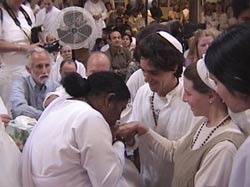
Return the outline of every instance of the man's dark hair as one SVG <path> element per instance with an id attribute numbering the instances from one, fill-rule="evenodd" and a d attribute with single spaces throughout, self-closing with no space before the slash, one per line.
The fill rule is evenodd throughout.
<path id="1" fill-rule="evenodd" d="M 239 15 L 245 10 L 250 9 L 250 0 L 232 0 L 232 6 L 233 12 L 235 17 L 238 18 Z"/>
<path id="2" fill-rule="evenodd" d="M 152 33 L 152 34 L 143 39 L 136 48 L 137 48 L 137 54 L 139 59 L 142 57 L 149 60 L 149 63 L 154 67 L 159 70 L 167 72 L 168 71 L 174 71 L 177 66 L 177 69 L 175 73 L 176 78 L 177 78 L 181 77 L 184 60 L 183 54 L 174 47 L 172 43 L 171 43 L 166 39 L 161 36 L 157 33 Z"/>

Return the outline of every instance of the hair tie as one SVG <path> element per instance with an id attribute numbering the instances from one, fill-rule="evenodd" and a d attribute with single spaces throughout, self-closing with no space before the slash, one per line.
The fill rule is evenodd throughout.
<path id="1" fill-rule="evenodd" d="M 181 44 L 175 37 L 168 33 L 164 31 L 158 31 L 157 33 L 162 37 L 168 41 L 181 53 L 183 53 L 183 48 Z"/>
<path id="2" fill-rule="evenodd" d="M 214 81 L 215 80 L 212 80 L 209 76 L 209 72 L 205 64 L 204 57 L 202 59 L 198 60 L 198 62 L 196 64 L 196 68 L 199 76 L 204 83 L 209 87 L 214 90 L 216 90 L 216 85 Z"/>

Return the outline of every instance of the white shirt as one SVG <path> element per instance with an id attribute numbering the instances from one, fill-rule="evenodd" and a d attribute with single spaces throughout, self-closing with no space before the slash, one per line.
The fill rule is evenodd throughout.
<path id="1" fill-rule="evenodd" d="M 233 143 L 229 141 L 222 141 L 216 145 L 210 150 L 205 158 L 202 162 L 200 167 L 198 171 L 195 175 L 195 187 L 207 186 L 216 187 L 220 186 L 221 187 L 226 187 L 228 186 L 233 160 L 237 150 Z M 182 144 L 185 139 L 189 134 L 187 134 L 177 141 L 171 141 L 163 137 L 151 130 L 144 135 L 139 137 L 140 141 L 142 141 L 147 144 L 149 149 L 153 150 L 160 158 L 168 160 L 173 161 L 173 157 L 176 149 Z M 225 132 L 232 132 L 242 134 L 238 127 L 232 121 L 227 125 L 223 126 L 217 129 L 207 142 L 207 143 L 217 136 Z M 197 141 L 199 145 L 204 141 L 208 134 L 214 127 L 210 128 L 205 126 L 202 128 L 203 132 L 199 134 L 199 138 Z M 237 184 L 232 187 L 238 187 L 239 178 L 237 178 Z M 193 150 L 197 149 L 194 145 Z"/>
<path id="2" fill-rule="evenodd" d="M 153 130 L 158 133 L 162 136 L 167 138 L 171 140 L 175 140 L 181 137 L 187 133 L 190 129 L 192 124 L 194 124 L 193 120 L 195 119 L 187 103 L 182 102 L 182 96 L 183 90 L 182 81 L 180 81 L 179 85 L 173 90 L 164 97 L 159 97 L 155 92 L 154 105 L 155 112 L 159 111 L 157 115 L 159 116 L 157 121 L 158 125 L 156 127 L 154 120 L 151 107 L 152 92 L 150 89 L 148 84 L 143 85 L 138 91 L 135 98 L 133 104 L 131 120 L 129 121 L 140 121 L 147 127 Z M 172 167 L 169 161 L 164 160 L 160 159 L 156 154 L 148 150 L 147 145 L 140 141 L 138 142 L 139 148 L 140 159 L 141 165 L 141 174 L 145 187 L 152 186 L 162 187 L 169 186 L 171 182 L 171 175 L 172 171 L 170 168 Z"/>
<path id="3" fill-rule="evenodd" d="M 12 82 L 19 77 L 28 75 L 25 66 L 27 64 L 28 60 L 27 56 L 27 52 L 20 52 L 17 51 L 13 52 L 0 52 L 0 62 L 1 66 L 0 71 L 0 95 L 5 103 L 8 110 L 10 110 L 9 96 L 10 96 Z M 9 42 L 21 44 L 28 44 L 30 43 L 29 39 L 19 27 L 15 23 L 9 15 L 6 10 L 2 8 L 3 20 L 2 24 L 0 28 L 0 39 Z M 24 31 L 30 36 L 32 24 L 30 27 L 22 12 L 18 11 L 17 19 L 19 20 Z M 28 7 L 21 5 L 28 14 L 33 24 L 35 19 L 32 10 Z"/>
<path id="4" fill-rule="evenodd" d="M 46 108 L 45 103 L 46 105 L 47 98 L 48 100 L 50 96 L 55 96 L 60 97 L 65 96 L 69 96 L 63 86 L 62 85 L 58 87 L 57 87 L 55 91 L 53 92 L 49 92 L 46 96 L 43 102 L 43 108 Z"/>
<path id="5" fill-rule="evenodd" d="M 50 33 L 56 35 L 57 35 L 56 28 L 57 30 L 56 26 L 58 25 L 57 22 L 58 18 L 59 20 L 59 15 L 61 11 L 57 8 L 53 6 L 51 10 L 50 11 L 46 13 L 46 8 L 44 8 L 38 11 L 38 13 L 36 15 L 36 26 L 42 25 L 44 26 L 44 30 L 46 35 Z"/>
<path id="6" fill-rule="evenodd" d="M 107 10 L 102 0 L 100 0 L 96 3 L 91 2 L 93 1 L 87 0 L 84 6 L 84 7 L 92 16 L 95 15 L 101 15 L 101 18 L 99 20 L 95 20 L 96 30 L 96 38 L 101 38 L 102 36 L 102 29 L 106 27 L 105 21 L 104 21 L 107 17 Z"/>
<path id="7" fill-rule="evenodd" d="M 237 124 L 240 128 L 247 136 L 250 135 L 250 109 L 237 113 L 233 113 L 233 112 L 229 110 L 229 114 L 236 125 Z"/>
<path id="8" fill-rule="evenodd" d="M 145 82 L 142 70 L 140 69 L 139 69 L 133 73 L 128 80 L 126 84 L 130 92 L 131 96 L 131 100 L 133 101 L 139 88 L 143 85 L 145 84 Z"/>
<path id="9" fill-rule="evenodd" d="M 60 66 L 62 61 L 58 60 L 60 61 L 58 61 L 52 65 L 50 74 L 50 78 L 55 81 L 60 82 L 61 80 L 60 70 Z M 80 62 L 76 60 L 75 60 L 77 67 L 77 73 L 79 73 L 82 77 L 86 77 L 86 69 L 84 65 Z"/>
<path id="10" fill-rule="evenodd" d="M 129 78 L 126 84 L 130 92 L 130 94 L 131 98 L 126 107 L 122 112 L 121 115 L 121 123 L 126 122 L 130 119 L 132 112 L 132 107 L 134 99 L 138 90 L 141 86 L 145 84 L 143 73 L 141 69 L 139 69 L 133 73 Z"/>
<path id="11" fill-rule="evenodd" d="M 231 174 L 229 185 L 229 187 L 249 187 L 250 185 L 250 180 L 249 176 L 250 170 L 250 148 L 249 150 L 250 142 L 250 135 L 241 146 L 238 151 L 234 159 L 234 161 Z"/>
<path id="12" fill-rule="evenodd" d="M 31 29 L 32 25 L 30 26 L 21 11 L 18 11 L 17 19 L 18 19 L 21 24 L 22 29 L 23 29 L 28 36 L 28 37 L 24 34 L 24 33 L 15 23 L 6 10 L 2 8 L 3 17 L 3 21 L 1 26 L 0 31 L 2 30 L 2 32 L 0 32 L 0 39 L 10 42 L 22 44 L 28 44 L 30 43 L 29 38 L 31 33 Z M 0 53 L 0 62 L 2 63 L 9 68 L 14 68 L 17 66 L 25 66 L 28 60 L 27 59 L 27 53 L 23 52 L 3 52 L 5 53 Z M 26 12 L 29 16 L 33 24 L 34 20 L 34 16 L 32 10 L 24 5 L 21 5 Z"/>
<path id="13" fill-rule="evenodd" d="M 121 177 L 124 163 L 124 146 L 121 142 L 117 142 L 112 146 L 112 135 L 109 126 L 101 114 L 83 101 L 60 98 L 55 102 L 51 103 L 45 111 L 36 125 L 26 143 L 23 153 L 23 162 L 22 166 L 23 182 L 23 186 L 27 187 L 36 186 L 43 187 L 54 186 L 67 187 L 71 186 L 78 187 L 113 187 L 118 186 L 123 177 Z"/>

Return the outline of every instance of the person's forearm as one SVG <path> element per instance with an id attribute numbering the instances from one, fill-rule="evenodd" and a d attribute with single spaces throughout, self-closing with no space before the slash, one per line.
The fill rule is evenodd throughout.
<path id="1" fill-rule="evenodd" d="M 150 129 L 140 124 L 137 124 L 137 132 L 138 136 L 140 136 L 146 134 L 148 131 Z"/>
<path id="2" fill-rule="evenodd" d="M 44 44 L 40 42 L 32 44 L 24 43 L 9 42 L 4 40 L 0 40 L 0 51 L 3 52 L 25 52 L 39 46 L 43 45 Z"/>
<path id="3" fill-rule="evenodd" d="M 12 42 L 8 42 L 3 40 L 0 40 L 0 51 L 3 52 L 15 52 L 26 51 L 27 49 L 27 48 L 26 44 L 20 44 Z"/>
<path id="4" fill-rule="evenodd" d="M 42 111 L 35 108 L 31 106 L 27 105 L 24 104 L 24 105 L 19 106 L 12 109 L 12 113 L 13 117 L 14 118 L 21 115 L 27 116 L 33 118 L 35 118 L 37 121 L 42 113 Z"/>

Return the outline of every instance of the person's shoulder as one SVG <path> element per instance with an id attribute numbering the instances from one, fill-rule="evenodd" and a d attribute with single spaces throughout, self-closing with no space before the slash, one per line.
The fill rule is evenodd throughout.
<path id="1" fill-rule="evenodd" d="M 61 12 L 61 10 L 54 6 L 53 5 L 52 9 L 54 12 L 59 13 Z"/>
<path id="2" fill-rule="evenodd" d="M 144 82 L 145 84 L 143 73 L 140 67 L 138 70 L 137 70 L 133 73 L 132 74 L 129 78 L 127 82 L 127 85 L 134 84 L 136 83 L 134 82 Z"/>
<path id="3" fill-rule="evenodd" d="M 46 85 L 51 86 L 56 88 L 60 86 L 59 82 L 56 81 L 51 79 L 47 79 L 46 84 Z"/>
<path id="4" fill-rule="evenodd" d="M 47 9 L 43 8 L 39 10 L 36 15 L 36 18 L 43 15 L 44 13 L 45 15 L 46 10 Z"/>
<path id="5" fill-rule="evenodd" d="M 130 53 L 129 49 L 125 48 L 126 47 L 121 47 L 122 51 L 127 54 L 131 54 Z"/>
<path id="6" fill-rule="evenodd" d="M 145 96 L 152 95 L 153 92 L 151 90 L 148 83 L 145 83 L 145 84 L 141 86 L 138 90 L 136 95 L 144 96 L 142 97 L 145 98 Z"/>
<path id="7" fill-rule="evenodd" d="M 14 82 L 16 83 L 19 82 L 17 83 L 26 82 L 30 82 L 30 80 L 28 80 L 32 77 L 29 75 L 27 76 L 21 76 L 15 79 Z"/>
<path id="8" fill-rule="evenodd" d="M 24 10 L 29 14 L 30 17 L 31 15 L 34 16 L 33 13 L 32 9 L 30 7 L 23 5 L 21 5 Z"/>
<path id="9" fill-rule="evenodd" d="M 73 109 L 76 114 L 77 112 L 76 117 L 83 118 L 81 117 L 91 119 L 99 118 L 103 120 L 103 117 L 101 113 L 90 106 L 87 102 L 78 100 L 71 99 L 73 100 L 69 100 L 69 102 L 73 102 L 71 103 L 72 107 L 72 111 Z"/>
<path id="10" fill-rule="evenodd" d="M 249 158 L 250 152 L 250 148 L 249 150 L 250 144 L 250 136 L 248 136 L 248 137 L 244 142 L 239 149 L 238 153 L 239 151 L 239 153 L 242 157 L 247 156 L 249 159 L 250 157 Z"/>

